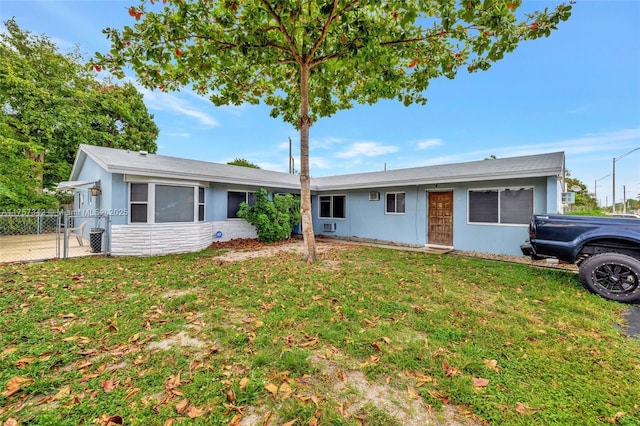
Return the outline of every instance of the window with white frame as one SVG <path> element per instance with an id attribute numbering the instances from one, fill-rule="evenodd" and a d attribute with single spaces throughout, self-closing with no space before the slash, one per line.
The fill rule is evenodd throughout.
<path id="1" fill-rule="evenodd" d="M 395 192 L 393 193 L 386 193 L 386 214 L 405 214 L 405 192 Z"/>
<path id="2" fill-rule="evenodd" d="M 227 210 L 227 218 L 238 218 L 237 214 L 240 208 L 240 203 L 245 202 L 250 205 L 255 205 L 256 200 L 254 192 L 238 191 L 228 191 Z"/>
<path id="3" fill-rule="evenodd" d="M 346 195 L 333 195 L 329 196 L 319 196 L 319 218 L 339 218 L 344 219 L 346 216 L 346 211 L 345 207 L 346 203 Z"/>
<path id="4" fill-rule="evenodd" d="M 533 188 L 528 187 L 515 189 L 510 188 L 482 189 L 469 190 L 468 203 L 468 219 L 470 223 L 514 224 L 520 224 L 524 225 L 528 224 L 533 213 Z"/>
<path id="5" fill-rule="evenodd" d="M 197 216 L 199 222 L 204 220 L 204 188 L 199 186 L 187 185 L 151 183 L 130 183 L 129 190 L 130 196 L 129 201 L 130 223 L 161 223 L 184 222 L 194 222 Z"/>
<path id="6" fill-rule="evenodd" d="M 199 187 L 198 190 L 198 221 L 202 223 L 205 219 L 205 190 L 203 187 Z"/>
<path id="7" fill-rule="evenodd" d="M 130 223 L 147 223 L 148 219 L 148 183 L 130 183 Z"/>
<path id="8" fill-rule="evenodd" d="M 194 188 L 192 187 L 165 185 L 155 185 L 155 223 L 184 222 L 194 222 Z"/>

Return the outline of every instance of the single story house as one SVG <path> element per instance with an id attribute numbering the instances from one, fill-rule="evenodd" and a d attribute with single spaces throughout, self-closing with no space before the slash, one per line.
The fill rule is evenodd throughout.
<path id="1" fill-rule="evenodd" d="M 311 179 L 314 234 L 341 237 L 354 237 L 419 246 L 434 246 L 499 254 L 520 255 L 519 245 L 527 238 L 527 227 L 532 213 L 560 212 L 565 170 L 565 156 L 562 151 L 544 154 L 315 178 Z M 251 202 L 254 191 L 264 186 L 270 193 L 300 193 L 299 175 L 87 145 L 80 145 L 69 180 L 58 187 L 74 188 L 76 217 L 88 216 L 87 212 L 108 215 L 107 248 L 112 255 L 151 255 L 199 251 L 216 241 L 257 237 L 253 226 L 235 216 L 242 201 Z"/>

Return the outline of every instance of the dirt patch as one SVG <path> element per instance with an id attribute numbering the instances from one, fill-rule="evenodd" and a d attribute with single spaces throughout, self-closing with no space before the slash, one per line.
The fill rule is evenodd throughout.
<path id="1" fill-rule="evenodd" d="M 216 242 L 210 245 L 210 248 L 216 250 L 229 250 L 216 258 L 222 261 L 229 262 L 240 261 L 248 259 L 263 257 L 271 257 L 276 256 L 282 253 L 297 253 L 304 256 L 304 243 L 302 239 L 297 238 L 294 238 L 273 243 L 268 243 L 260 242 L 256 239 L 235 239 L 223 242 Z M 331 250 L 346 250 L 350 246 L 346 243 L 320 241 L 316 240 L 316 252 L 318 255 Z"/>
<path id="2" fill-rule="evenodd" d="M 557 259 L 535 260 L 525 256 L 502 255 L 470 251 L 434 249 L 422 246 L 412 246 L 373 240 L 354 238 L 344 239 L 316 236 L 316 248 L 318 255 L 333 249 L 345 250 L 356 245 L 365 245 L 429 253 L 445 254 L 499 261 L 513 263 L 527 264 L 533 266 L 565 270 L 574 272 L 578 271 L 577 265 L 558 261 Z M 228 251 L 217 258 L 223 261 L 239 261 L 251 258 L 276 256 L 284 252 L 304 254 L 304 244 L 301 238 L 293 238 L 273 243 L 266 243 L 260 242 L 256 239 L 235 239 L 223 242 L 214 242 L 209 248 Z"/>
<path id="3" fill-rule="evenodd" d="M 188 336 L 183 330 L 176 335 L 156 342 L 152 342 L 148 344 L 147 349 L 152 350 L 156 349 L 167 350 L 175 346 L 187 347 L 202 348 L 207 344 L 204 341 Z"/>

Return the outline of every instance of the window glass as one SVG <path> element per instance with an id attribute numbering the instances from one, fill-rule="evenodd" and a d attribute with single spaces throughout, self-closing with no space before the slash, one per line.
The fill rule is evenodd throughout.
<path id="1" fill-rule="evenodd" d="M 345 218 L 345 201 L 346 197 L 344 196 L 334 196 L 333 199 L 333 217 L 336 218 Z"/>
<path id="2" fill-rule="evenodd" d="M 163 185 L 155 185 L 155 223 L 180 222 L 194 222 L 194 187 L 173 186 Z"/>
<path id="3" fill-rule="evenodd" d="M 198 191 L 198 221 L 202 222 L 203 221 L 205 220 L 205 189 L 199 186 Z"/>
<path id="4" fill-rule="evenodd" d="M 386 213 L 405 213 L 405 193 L 386 193 Z"/>
<path id="5" fill-rule="evenodd" d="M 335 196 L 320 196 L 319 216 L 322 218 L 346 218 L 346 196 L 342 195 L 337 195 Z"/>
<path id="6" fill-rule="evenodd" d="M 405 193 L 398 193 L 396 197 L 397 204 L 397 208 L 396 212 L 399 213 L 405 213 Z"/>
<path id="7" fill-rule="evenodd" d="M 502 189 L 480 190 L 473 190 L 469 191 L 469 222 L 488 223 L 517 224 L 528 224 L 533 211 L 533 198 L 534 192 L 533 188 L 525 188 L 513 189 L 506 188 Z"/>
<path id="8" fill-rule="evenodd" d="M 148 207 L 148 184 L 132 183 L 130 186 L 130 223 L 147 223 L 148 219 L 147 215 Z"/>
<path id="9" fill-rule="evenodd" d="M 245 202 L 250 205 L 255 205 L 256 201 L 255 193 L 242 192 L 236 191 L 228 191 L 227 216 L 229 218 L 238 218 L 237 213 L 239 209 L 242 202 Z"/>
<path id="10" fill-rule="evenodd" d="M 331 212 L 331 197 L 329 196 L 323 196 L 321 197 L 320 198 L 320 217 L 323 218 L 328 218 L 332 217 Z"/>
<path id="11" fill-rule="evenodd" d="M 147 223 L 147 204 L 131 204 L 130 213 L 130 223 Z"/>
<path id="12" fill-rule="evenodd" d="M 498 190 L 473 190 L 469 192 L 469 222 L 498 223 Z"/>
<path id="13" fill-rule="evenodd" d="M 506 189 L 500 192 L 500 223 L 519 224 L 528 224 L 533 212 L 533 189 L 528 189 L 523 188 L 516 190 Z"/>
<path id="14" fill-rule="evenodd" d="M 148 184 L 131 183 L 131 202 L 148 202 Z"/>

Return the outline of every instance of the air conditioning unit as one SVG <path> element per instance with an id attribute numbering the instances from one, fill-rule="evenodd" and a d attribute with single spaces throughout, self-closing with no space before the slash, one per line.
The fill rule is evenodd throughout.
<path id="1" fill-rule="evenodd" d="M 374 192 L 369 192 L 369 201 L 378 201 L 380 198 L 380 193 L 376 191 L 372 191 Z"/>
<path id="2" fill-rule="evenodd" d="M 336 230 L 336 223 L 324 223 L 323 226 L 323 231 L 326 232 L 335 232 Z"/>

